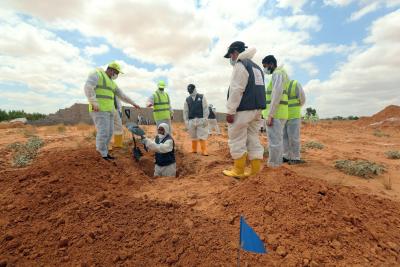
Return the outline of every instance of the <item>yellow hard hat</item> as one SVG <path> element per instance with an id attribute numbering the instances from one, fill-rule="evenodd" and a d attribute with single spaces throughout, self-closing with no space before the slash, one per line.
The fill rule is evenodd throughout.
<path id="1" fill-rule="evenodd" d="M 120 73 L 123 74 L 122 70 L 121 72 L 121 68 L 120 64 L 116 63 L 118 62 L 112 61 L 114 62 L 109 63 L 108 67 L 116 70 Z"/>
<path id="2" fill-rule="evenodd" d="M 165 88 L 166 86 L 165 81 L 161 80 L 159 81 L 158 82 L 158 88 Z"/>

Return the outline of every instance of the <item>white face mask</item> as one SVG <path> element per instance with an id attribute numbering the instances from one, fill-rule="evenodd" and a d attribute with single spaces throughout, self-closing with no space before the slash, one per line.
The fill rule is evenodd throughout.
<path id="1" fill-rule="evenodd" d="M 114 73 L 111 77 L 112 81 L 113 80 L 117 79 L 118 76 L 119 75 Z"/>
<path id="2" fill-rule="evenodd" d="M 270 69 L 266 68 L 264 68 L 264 73 L 268 75 L 270 75 L 272 73 Z"/>
<path id="3" fill-rule="evenodd" d="M 163 139 L 164 139 L 165 135 L 159 134 L 158 133 L 158 137 L 160 141 Z"/>
<path id="4" fill-rule="evenodd" d="M 236 61 L 237 60 L 233 60 L 231 57 L 230 59 L 230 63 L 233 67 L 235 65 Z"/>

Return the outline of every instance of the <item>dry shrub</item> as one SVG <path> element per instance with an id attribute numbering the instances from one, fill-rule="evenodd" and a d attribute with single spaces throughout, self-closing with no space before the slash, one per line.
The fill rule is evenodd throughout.
<path id="1" fill-rule="evenodd" d="M 9 145 L 8 148 L 12 149 L 13 151 L 13 166 L 20 167 L 24 167 L 30 164 L 35 157 L 37 156 L 38 152 L 38 150 L 42 147 L 44 143 L 42 139 L 37 136 L 32 136 L 25 144 L 21 143 L 14 143 Z"/>
<path id="2" fill-rule="evenodd" d="M 373 134 L 374 136 L 381 137 L 390 137 L 390 135 L 385 133 L 380 130 L 375 130 Z"/>
<path id="3" fill-rule="evenodd" d="M 385 155 L 388 157 L 386 158 L 393 159 L 400 159 L 400 151 L 389 151 L 385 152 Z"/>
<path id="4" fill-rule="evenodd" d="M 308 141 L 310 142 L 306 142 L 304 145 L 304 148 L 309 149 L 323 149 L 324 147 L 324 145 L 318 142 L 314 141 Z"/>
<path id="5" fill-rule="evenodd" d="M 57 131 L 60 133 L 64 133 L 66 130 L 67 129 L 65 125 L 63 124 L 61 124 L 57 126 Z"/>
<path id="6" fill-rule="evenodd" d="M 368 178 L 372 178 L 373 176 L 382 174 L 385 170 L 385 167 L 379 164 L 372 162 L 364 160 L 358 160 L 354 161 L 350 160 L 339 160 L 335 162 L 335 167 L 347 174 L 362 177 L 368 179 Z"/>

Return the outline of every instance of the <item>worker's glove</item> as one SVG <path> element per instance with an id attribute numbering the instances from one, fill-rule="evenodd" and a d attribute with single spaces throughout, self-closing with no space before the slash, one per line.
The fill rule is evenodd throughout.
<path id="1" fill-rule="evenodd" d="M 99 112 L 100 111 L 99 106 L 97 103 L 92 103 L 92 111 L 97 112 Z"/>
<path id="2" fill-rule="evenodd" d="M 272 127 L 273 125 L 273 119 L 274 121 L 273 117 L 269 116 L 267 120 L 267 126 Z"/>
<path id="3" fill-rule="evenodd" d="M 227 114 L 226 117 L 226 121 L 231 124 L 232 122 L 233 124 L 235 117 L 234 119 L 235 115 L 233 114 Z"/>
<path id="4" fill-rule="evenodd" d="M 200 124 L 202 127 L 207 127 L 208 125 L 208 123 L 207 119 L 203 118 L 202 117 Z"/>

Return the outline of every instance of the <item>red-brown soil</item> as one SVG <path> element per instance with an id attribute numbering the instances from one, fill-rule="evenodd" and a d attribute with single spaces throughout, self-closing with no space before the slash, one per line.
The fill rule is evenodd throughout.
<path id="1" fill-rule="evenodd" d="M 381 111 L 377 113 L 370 117 L 363 117 L 356 121 L 355 124 L 359 126 L 376 126 L 374 127 L 391 126 L 400 127 L 400 106 L 392 105 L 390 105 Z"/>
<path id="2" fill-rule="evenodd" d="M 302 155 L 308 162 L 301 166 L 284 166 L 274 170 L 264 167 L 263 172 L 242 182 L 222 175 L 222 170 L 231 166 L 225 128 L 222 136 L 212 136 L 209 140 L 210 157 L 190 153 L 188 136 L 177 123 L 174 128 L 177 150 L 179 178 L 152 178 L 153 157 L 149 152 L 137 164 L 131 157 L 129 148 L 112 152 L 117 156 L 116 162 L 104 162 L 95 151 L 91 126 L 68 127 L 60 130 L 56 127 L 1 129 L 0 151 L 4 156 L 0 163 L 0 266 L 232 266 L 236 264 L 240 215 L 244 216 L 248 222 L 265 242 L 269 252 L 266 256 L 242 252 L 242 266 L 400 266 L 400 191 L 399 162 L 385 158 L 384 151 L 399 148 L 400 132 L 387 130 L 391 137 L 378 138 L 370 131 L 361 130 L 349 122 L 324 122 L 319 124 L 303 126 L 302 142 L 317 140 L 325 145 L 324 150 L 308 150 Z M 45 139 L 45 145 L 31 166 L 17 169 L 11 166 L 11 151 L 6 145 L 16 141 L 24 141 L 31 132 Z M 386 165 L 388 172 L 374 179 L 366 180 L 341 173 L 333 167 L 334 160 L 347 158 L 371 160 Z M 390 176 L 392 189 L 387 191 L 382 184 Z M 147 132 L 154 133 L 153 127 L 146 127 Z"/>

